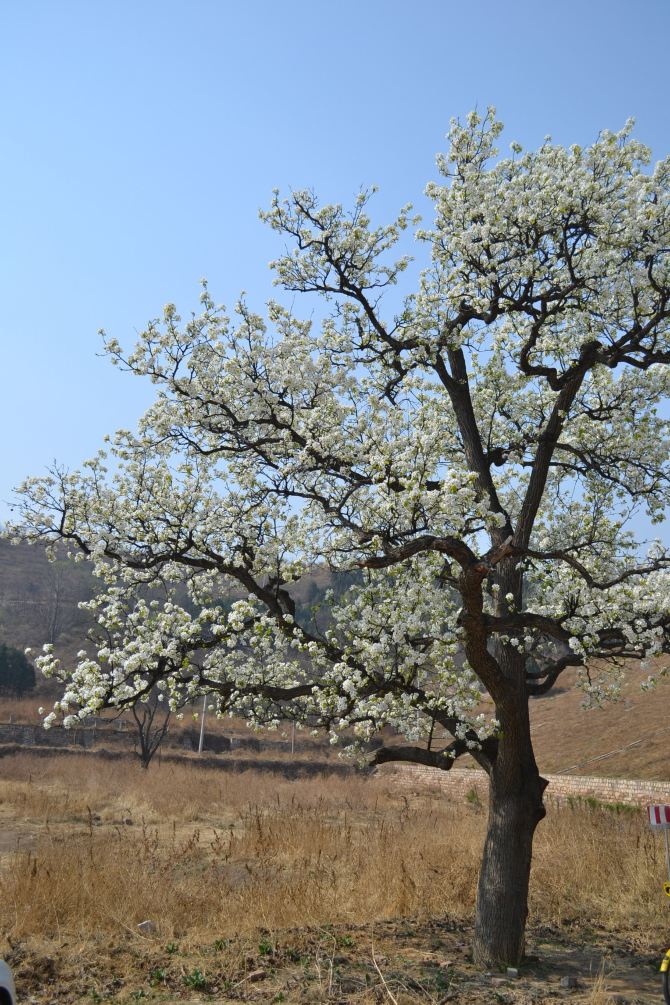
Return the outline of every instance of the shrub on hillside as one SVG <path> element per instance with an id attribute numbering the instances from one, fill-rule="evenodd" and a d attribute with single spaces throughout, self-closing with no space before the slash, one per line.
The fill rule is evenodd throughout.
<path id="1" fill-rule="evenodd" d="M 19 695 L 31 690 L 35 687 L 36 680 L 34 668 L 25 655 L 19 649 L 0 643 L 0 693 Z"/>

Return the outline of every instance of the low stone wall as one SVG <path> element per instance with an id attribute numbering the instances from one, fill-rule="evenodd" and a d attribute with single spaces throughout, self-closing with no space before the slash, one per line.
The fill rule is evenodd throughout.
<path id="1" fill-rule="evenodd" d="M 67 730 L 57 724 L 46 731 L 41 724 L 0 723 L 0 745 L 15 744 L 30 747 L 47 747 L 82 746 L 88 749 L 95 746 L 116 747 L 132 750 L 137 741 L 137 730 L 133 721 L 120 719 L 114 720 L 90 717 L 79 726 Z M 272 740 L 251 736 L 233 737 L 212 732 L 205 733 L 204 750 L 210 753 L 249 752 L 266 753 L 271 757 L 274 751 L 285 753 L 288 748 L 288 740 Z M 199 749 L 200 729 L 196 726 L 168 732 L 164 745 L 191 751 Z"/>
<path id="2" fill-rule="evenodd" d="M 270 773 L 289 779 L 313 778 L 335 776 L 346 778 L 362 774 L 353 764 L 297 760 L 293 762 L 260 757 L 246 758 L 233 756 L 224 758 L 214 755 L 191 755 L 187 752 L 179 753 L 159 751 L 156 757 L 158 762 L 209 768 L 226 773 L 240 773 L 248 771 Z M 98 747 L 92 749 L 70 746 L 64 746 L 58 750 L 59 756 L 74 758 L 86 758 L 88 764 L 93 759 L 103 763 L 116 763 L 123 762 L 137 765 L 137 757 L 131 751 Z M 0 758 L 16 756 L 27 751 L 24 744 L 0 744 Z M 48 758 L 53 756 L 53 747 L 35 746 L 29 749 L 31 757 Z"/>
<path id="3" fill-rule="evenodd" d="M 645 805 L 649 803 L 670 803 L 670 783 L 643 780 L 617 779 L 591 776 L 545 775 L 549 783 L 546 793 L 547 797 L 562 800 L 569 798 L 594 798 L 601 802 Z M 418 765 L 390 764 L 376 769 L 381 776 L 387 776 L 405 790 L 432 787 L 456 798 L 465 798 L 475 792 L 480 799 L 486 798 L 488 788 L 487 777 L 483 771 L 452 768 L 448 771 Z"/>
<path id="4" fill-rule="evenodd" d="M 604 778 L 593 776 L 547 775 L 550 784 L 547 790 L 547 795 L 557 798 L 578 797 L 592 797 L 604 802 L 613 803 L 619 802 L 634 805 L 645 805 L 649 803 L 670 803 L 670 783 L 646 780 Z"/>
<path id="5" fill-rule="evenodd" d="M 14 744 L 31 747 L 37 746 L 44 747 L 82 746 L 90 749 L 95 743 L 97 731 L 93 728 L 79 728 L 66 730 L 60 727 L 53 727 L 46 731 L 42 725 L 9 724 L 0 724 L 0 744 Z"/>

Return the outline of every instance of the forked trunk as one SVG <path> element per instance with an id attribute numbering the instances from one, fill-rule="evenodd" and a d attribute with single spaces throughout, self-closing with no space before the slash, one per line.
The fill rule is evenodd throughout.
<path id="1" fill-rule="evenodd" d="M 533 753 L 527 715 L 508 732 L 503 730 L 498 756 L 490 773 L 488 826 L 478 887 L 473 954 L 476 963 L 485 968 L 499 968 L 520 963 L 524 953 L 533 836 L 536 826 L 545 814 L 542 797 L 546 782 L 540 777 Z"/>

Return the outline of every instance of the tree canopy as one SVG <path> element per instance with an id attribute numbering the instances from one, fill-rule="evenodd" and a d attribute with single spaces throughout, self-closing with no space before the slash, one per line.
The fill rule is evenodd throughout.
<path id="1" fill-rule="evenodd" d="M 46 673 L 63 677 L 66 691 L 56 710 L 70 717 L 136 701 L 158 688 L 175 707 L 204 690 L 218 710 L 242 713 L 252 722 L 275 723 L 286 717 L 367 738 L 387 724 L 402 732 L 409 745 L 382 749 L 376 758 L 414 760 L 445 768 L 468 749 L 491 777 L 491 814 L 479 893 L 477 959 L 510 962 L 521 955 L 532 831 L 544 812 L 528 724 L 527 698 L 547 692 L 567 666 L 575 666 L 588 701 L 615 696 L 627 661 L 670 651 L 670 554 L 661 541 L 644 542 L 634 533 L 638 516 L 660 524 L 669 499 L 668 430 L 670 279 L 669 160 L 650 166 L 650 151 L 631 136 L 631 123 L 618 133 L 603 132 L 589 149 L 545 143 L 529 153 L 515 143 L 505 158 L 495 148 L 502 129 L 492 110 L 451 124 L 448 153 L 437 158 L 440 179 L 427 187 L 436 218 L 424 229 L 406 206 L 389 226 L 371 223 L 371 190 L 360 193 L 351 210 L 321 204 L 310 190 L 275 195 L 264 219 L 288 244 L 273 266 L 277 284 L 292 298 L 270 302 L 263 317 L 241 299 L 230 316 L 203 287 L 200 313 L 183 322 L 173 305 L 148 325 L 131 353 L 105 336 L 110 361 L 157 384 L 157 398 L 134 432 L 122 431 L 77 474 L 57 469 L 22 485 L 22 535 L 65 542 L 93 562 L 106 587 L 91 603 L 101 628 L 99 641 L 70 672 L 48 652 L 39 661 Z M 349 576 L 346 590 L 332 602 L 327 628 L 297 619 L 291 585 L 320 563 Z M 410 259 L 398 252 L 412 230 L 426 261 L 415 288 L 388 308 L 388 292 L 402 281 Z M 187 579 L 194 604 L 189 610 L 146 589 Z M 316 294 L 324 307 L 318 322 L 294 314 L 295 294 Z M 454 737 L 446 754 L 427 750 L 424 741 L 436 721 Z M 496 704 L 494 717 L 479 711 L 486 691 Z M 239 599 L 225 606 L 217 600 L 233 585 Z"/>

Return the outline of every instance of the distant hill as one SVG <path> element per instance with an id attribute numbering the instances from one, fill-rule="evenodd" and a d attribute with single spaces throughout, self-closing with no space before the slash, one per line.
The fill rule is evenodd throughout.
<path id="1" fill-rule="evenodd" d="M 52 643 L 63 663 L 73 663 L 79 650 L 85 647 L 87 631 L 91 624 L 91 617 L 77 605 L 93 597 L 99 583 L 92 574 L 89 563 L 69 560 L 64 552 L 56 562 L 48 562 L 43 546 L 27 544 L 14 545 L 0 538 L 0 641 L 20 649 L 31 647 L 37 655 L 44 643 Z M 308 623 L 315 620 L 322 631 L 329 623 L 328 611 L 323 603 L 326 591 L 332 589 L 337 596 L 352 582 L 352 573 L 335 577 L 326 568 L 317 568 L 291 589 L 301 619 Z M 176 600 L 190 608 L 185 589 L 176 588 Z M 229 589 L 228 599 L 243 595 L 238 590 Z"/>
<path id="2" fill-rule="evenodd" d="M 97 584 L 87 563 L 76 563 L 64 556 L 53 563 L 48 561 L 42 546 L 26 544 L 14 545 L 0 538 L 0 641 L 21 649 L 31 646 L 37 653 L 44 643 L 53 643 L 61 659 L 72 660 L 83 644 L 90 621 L 88 614 L 79 610 L 78 603 L 92 597 Z"/>

